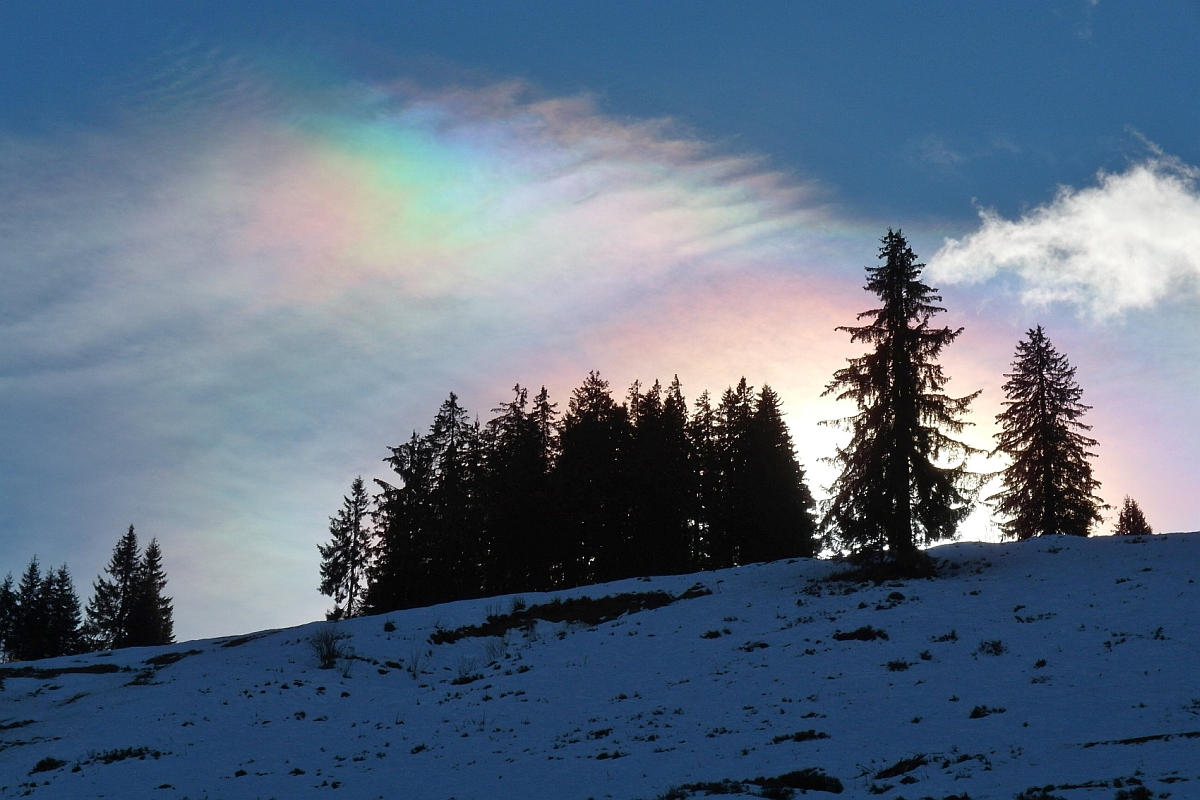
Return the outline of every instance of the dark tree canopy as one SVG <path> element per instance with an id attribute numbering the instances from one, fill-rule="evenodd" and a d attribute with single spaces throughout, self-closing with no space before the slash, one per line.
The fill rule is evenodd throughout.
<path id="1" fill-rule="evenodd" d="M 931 326 L 933 316 L 943 311 L 936 290 L 921 282 L 922 266 L 900 232 L 889 230 L 880 249 L 881 266 L 868 267 L 866 289 L 879 297 L 881 306 L 857 315 L 866 325 L 837 328 L 850 334 L 852 341 L 866 343 L 874 348 L 836 372 L 825 393 L 856 402 L 858 414 L 833 423 L 852 433 L 851 441 L 830 460 L 841 468 L 824 510 L 821 528 L 830 546 L 879 559 L 885 555 L 901 565 L 918 565 L 922 560 L 917 546 L 951 538 L 972 507 L 981 480 L 966 469 L 965 457 L 979 452 L 945 433 L 960 433 L 966 424 L 962 418 L 979 392 L 954 399 L 943 392 L 948 380 L 937 360 L 943 349 L 957 338 L 963 330 Z M 948 459 L 962 459 L 958 464 L 942 465 Z"/>
<path id="2" fill-rule="evenodd" d="M 1040 325 L 1028 331 L 1026 339 L 1018 343 L 1011 373 L 1006 373 L 1004 411 L 996 417 L 1001 426 L 995 451 L 1011 457 L 1012 463 L 1002 471 L 1002 490 L 989 499 L 1006 519 L 1000 526 L 1004 536 L 1021 540 L 1047 534 L 1087 536 L 1092 526 L 1102 521 L 1100 510 L 1107 507 L 1096 494 L 1100 484 L 1093 476 L 1090 460 L 1097 442 L 1085 434 L 1091 428 L 1079 420 L 1090 407 L 1081 403 L 1082 390 L 1075 379 L 1075 370 L 1064 355 L 1056 351 Z"/>
<path id="3" fill-rule="evenodd" d="M 1152 535 L 1153 532 L 1137 502 L 1126 496 L 1118 515 L 1114 531 L 1114 535 Z"/>

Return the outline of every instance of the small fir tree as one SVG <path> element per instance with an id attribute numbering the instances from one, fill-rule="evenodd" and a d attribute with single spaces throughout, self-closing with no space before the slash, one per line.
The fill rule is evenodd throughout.
<path id="1" fill-rule="evenodd" d="M 129 646 L 151 646 L 167 644 L 174 642 L 172 598 L 163 595 L 167 582 L 167 577 L 162 565 L 161 550 L 156 538 L 152 538 L 141 558 L 137 592 L 133 604 L 129 635 Z"/>
<path id="2" fill-rule="evenodd" d="M 45 649 L 41 657 L 55 657 L 79 653 L 85 648 L 81 627 L 81 613 L 80 602 L 69 570 L 65 564 L 43 578 L 41 603 L 46 627 Z"/>
<path id="3" fill-rule="evenodd" d="M 880 267 L 868 267 L 866 289 L 880 297 L 881 306 L 858 315 L 867 325 L 837 328 L 850 334 L 852 341 L 869 343 L 874 349 L 836 372 L 825 393 L 856 402 L 858 414 L 832 423 L 852 432 L 851 441 L 829 460 L 841 468 L 824 508 L 821 528 L 829 545 L 879 560 L 886 555 L 902 571 L 924 571 L 928 564 L 917 546 L 951 538 L 970 511 L 981 480 L 966 468 L 965 457 L 980 452 L 946 434 L 961 432 L 966 424 L 962 418 L 979 392 L 953 399 L 942 391 L 948 380 L 937 360 L 943 349 L 954 341 L 963 330 L 931 326 L 933 316 L 943 311 L 936 290 L 921 282 L 922 266 L 900 232 L 889 230 L 882 240 Z M 962 458 L 958 465 L 940 465 L 946 458 Z"/>
<path id="4" fill-rule="evenodd" d="M 332 620 L 359 615 L 363 610 L 365 587 L 371 552 L 370 499 L 366 491 L 363 479 L 360 475 L 352 482 L 350 495 L 343 497 L 343 505 L 330 520 L 330 540 L 328 544 L 317 546 L 322 558 L 320 592 L 334 599 L 334 608 L 326 614 Z"/>
<path id="5" fill-rule="evenodd" d="M 1114 535 L 1132 535 L 1137 536 L 1152 535 L 1153 532 L 1137 502 L 1126 495 L 1118 515 L 1114 531 Z"/>
<path id="6" fill-rule="evenodd" d="M 13 637 L 13 632 L 17 610 L 17 596 L 15 591 L 13 578 L 10 572 L 0 585 L 0 650 L 5 660 L 10 660 Z"/>
<path id="7" fill-rule="evenodd" d="M 1079 420 L 1090 407 L 1080 403 L 1082 391 L 1075 379 L 1075 370 L 1064 355 L 1056 351 L 1040 325 L 1027 332 L 1027 339 L 1018 343 L 1013 368 L 1004 387 L 1006 409 L 996 417 L 1001 426 L 994 453 L 1006 454 L 1013 462 L 1001 472 L 1002 490 L 988 499 L 1006 519 L 1000 526 L 1004 536 L 1021 540 L 1040 535 L 1057 534 L 1087 536 L 1092 526 L 1102 521 L 1101 509 L 1107 508 L 1096 494 L 1100 484 L 1093 476 L 1090 460 L 1095 454 L 1090 450 L 1099 443 L 1085 434 L 1091 428 Z"/>

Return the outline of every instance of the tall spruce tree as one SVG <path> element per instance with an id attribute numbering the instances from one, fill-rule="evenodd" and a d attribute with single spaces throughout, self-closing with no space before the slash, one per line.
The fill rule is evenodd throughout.
<path id="1" fill-rule="evenodd" d="M 428 441 L 414 431 L 406 444 L 390 448 L 391 456 L 385 459 L 399 478 L 398 486 L 377 479 L 381 492 L 377 500 L 374 518 L 379 537 L 369 575 L 366 605 L 372 614 L 434 602 L 429 589 L 433 576 L 431 571 L 434 512 L 432 500 L 436 472 L 433 453 Z"/>
<path id="2" fill-rule="evenodd" d="M 691 513 L 690 549 L 693 563 L 697 568 L 708 569 L 717 568 L 715 542 L 722 539 L 719 518 L 719 507 L 722 477 L 717 412 L 712 405 L 710 394 L 705 389 L 696 401 L 687 427 L 690 473 L 695 492 Z"/>
<path id="3" fill-rule="evenodd" d="M 357 476 L 352 483 L 350 494 L 343 497 L 343 505 L 329 521 L 330 542 L 316 545 L 322 558 L 320 569 L 322 580 L 319 588 L 321 593 L 334 599 L 334 608 L 327 613 L 327 619 L 339 619 L 359 615 L 363 610 L 367 573 L 371 555 L 370 498 L 367 494 L 362 476 Z"/>
<path id="4" fill-rule="evenodd" d="M 105 569 L 109 577 L 98 576 L 93 585 L 93 595 L 86 609 L 87 620 L 86 627 L 96 649 L 109 649 L 129 646 L 129 619 L 139 592 L 140 574 L 139 546 L 134 526 L 130 525 L 127 531 L 119 540 Z"/>
<path id="5" fill-rule="evenodd" d="M 748 518 L 747 538 L 739 544 L 740 563 L 809 556 L 815 555 L 815 523 L 813 516 L 814 501 L 805 480 L 805 473 L 796 457 L 793 442 L 782 416 L 781 399 L 769 386 L 764 385 L 757 396 L 745 440 L 744 468 L 746 472 L 748 503 L 744 512 Z"/>
<path id="6" fill-rule="evenodd" d="M 4 660 L 10 660 L 15 620 L 17 612 L 17 596 L 14 585 L 12 574 L 8 573 L 0 586 L 0 651 L 3 655 Z"/>
<path id="7" fill-rule="evenodd" d="M 64 564 L 54 571 L 47 573 L 43 580 L 40 602 L 43 609 L 42 615 L 46 626 L 45 649 L 41 657 L 54 657 L 79 653 L 85 648 L 81 627 L 81 606 L 68 567 Z"/>
<path id="8" fill-rule="evenodd" d="M 1153 534 L 1153 530 L 1147 521 L 1137 502 L 1126 496 L 1118 515 L 1114 531 L 1114 535 L 1131 535 L 1140 536 Z"/>
<path id="9" fill-rule="evenodd" d="M 927 563 L 918 546 L 954 537 L 959 524 L 970 511 L 980 483 L 979 476 L 966 470 L 965 456 L 979 452 L 945 433 L 959 433 L 967 423 L 962 418 L 979 392 L 955 399 L 942 391 L 948 380 L 937 360 L 943 349 L 957 338 L 963 329 L 930 326 L 931 317 L 943 311 L 937 291 L 920 281 L 923 267 L 899 231 L 887 231 L 880 249 L 881 266 L 868 267 L 866 289 L 879 297 L 881 305 L 857 316 L 870 324 L 837 328 L 850 334 L 852 341 L 872 344 L 873 351 L 848 361 L 848 366 L 837 371 L 823 394 L 856 402 L 859 413 L 831 423 L 852 433 L 851 441 L 829 460 L 841 468 L 824 509 L 821 528 L 830 545 L 878 560 L 890 559 L 901 572 L 921 572 Z M 958 464 L 941 465 L 946 458 L 962 458 Z"/>
<path id="10" fill-rule="evenodd" d="M 516 385 L 513 400 L 493 410 L 499 414 L 485 426 L 485 473 L 482 497 L 486 545 L 485 572 L 486 589 L 489 593 L 502 594 L 523 591 L 544 591 L 553 587 L 555 565 L 560 561 L 554 529 L 555 504 L 550 482 L 556 438 L 554 408 L 544 387 L 529 407 L 528 390 Z"/>
<path id="11" fill-rule="evenodd" d="M 608 581 L 631 575 L 636 568 L 629 560 L 629 498 L 626 468 L 632 431 L 627 408 L 614 402 L 608 382 L 592 371 L 581 386 L 573 391 L 562 426 L 560 455 L 556 469 L 556 484 L 562 498 L 564 542 L 563 580 L 566 586 Z"/>
<path id="12" fill-rule="evenodd" d="M 635 382 L 629 392 L 628 405 L 632 428 L 626 465 L 630 507 L 629 558 L 641 574 L 680 574 L 691 569 L 690 520 L 694 489 L 689 459 L 687 431 L 687 407 L 677 375 L 665 391 L 657 380 L 648 391 L 642 392 L 640 383 Z"/>
<path id="13" fill-rule="evenodd" d="M 36 555 L 30 562 L 17 585 L 13 623 L 8 653 L 9 659 L 15 661 L 35 660 L 44 657 L 47 650 L 49 635 L 47 610 L 44 603 L 45 583 Z"/>
<path id="14" fill-rule="evenodd" d="M 756 489 L 749 459 L 751 450 L 750 442 L 755 400 L 753 388 L 743 376 L 737 385 L 726 389 L 716 410 L 717 451 L 719 474 L 719 490 L 714 509 L 714 522 L 711 539 L 710 561 L 715 568 L 724 568 L 744 563 L 746 543 L 754 538 L 755 527 L 752 506 L 756 500 Z"/>
<path id="15" fill-rule="evenodd" d="M 138 583 L 130 617 L 127 646 L 151 646 L 167 644 L 174 642 L 172 598 L 163 595 L 168 580 L 162 564 L 161 549 L 156 538 L 152 538 L 144 551 L 139 566 Z"/>
<path id="16" fill-rule="evenodd" d="M 1100 485 L 1093 476 L 1090 460 L 1097 442 L 1086 435 L 1090 427 L 1079 420 L 1090 407 L 1080 403 L 1082 391 L 1075 379 L 1075 370 L 1064 355 L 1056 351 L 1040 325 L 1028 331 L 1026 339 L 1018 343 L 1012 373 L 1005 373 L 1005 410 L 996 417 L 1001 426 L 995 451 L 1009 456 L 1013 462 L 1001 472 L 1002 490 L 989 499 L 1006 519 L 1000 526 L 1004 536 L 1021 540 L 1040 535 L 1057 534 L 1087 536 L 1092 526 L 1102 521 L 1100 510 L 1107 507 L 1095 493 Z"/>

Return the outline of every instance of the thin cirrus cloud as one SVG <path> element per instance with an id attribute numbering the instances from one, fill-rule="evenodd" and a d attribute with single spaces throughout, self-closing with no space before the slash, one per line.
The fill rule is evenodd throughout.
<path id="1" fill-rule="evenodd" d="M 930 273 L 945 283 L 979 283 L 1008 272 L 1021 278 L 1021 299 L 1036 306 L 1065 301 L 1077 305 L 1098 320 L 1133 309 L 1147 309 L 1170 297 L 1195 296 L 1200 283 L 1200 191 L 1196 188 L 1200 170 L 1156 151 L 1153 156 L 1117 173 L 1100 173 L 1094 186 L 1078 189 L 1062 186 L 1053 200 L 1011 221 L 990 210 L 980 210 L 981 229 L 961 239 L 947 239 L 930 261 Z"/>
<path id="2" fill-rule="evenodd" d="M 819 274 L 875 234 L 832 216 L 810 187 L 774 174 L 755 158 L 723 154 L 676 131 L 667 121 L 613 120 L 584 98 L 537 98 L 519 84 L 431 91 L 412 86 L 341 84 L 286 90 L 243 69 L 235 79 L 163 94 L 111 129 L 46 141 L 6 140 L 0 211 L 6 223 L 0 349 L 0 408 L 13 423 L 4 431 L 0 490 L 10 511 L 2 556 L 13 565 L 37 552 L 45 562 L 69 561 L 83 584 L 102 567 L 112 543 L 128 523 L 163 542 L 182 636 L 311 620 L 324 606 L 313 588 L 322 526 L 354 473 L 379 474 L 384 447 L 422 425 L 451 388 L 485 415 L 516 380 L 567 388 L 596 366 L 623 380 L 669 378 L 672 369 L 718 390 L 745 367 L 691 354 L 669 365 L 653 355 L 694 353 L 682 343 L 701 336 L 731 354 L 747 336 L 761 341 L 761 300 L 781 308 L 783 293 L 822 316 L 830 281 Z M 708 333 L 715 296 L 726 302 L 720 335 Z"/>

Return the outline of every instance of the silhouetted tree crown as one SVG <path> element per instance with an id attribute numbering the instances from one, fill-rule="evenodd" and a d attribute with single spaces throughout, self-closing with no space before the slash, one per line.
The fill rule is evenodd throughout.
<path id="1" fill-rule="evenodd" d="M 1028 331 L 1026 339 L 1018 343 L 1011 373 L 1005 373 L 1005 410 L 996 417 L 1001 426 L 994 453 L 1006 454 L 1012 461 L 1001 473 L 1002 490 L 989 499 L 1005 519 L 1000 526 L 1004 536 L 1021 540 L 1047 534 L 1087 536 L 1092 526 L 1102 521 L 1100 510 L 1107 507 L 1096 494 L 1100 484 L 1093 476 L 1090 460 L 1097 442 L 1085 434 L 1091 428 L 1079 420 L 1090 407 L 1081 403 L 1082 390 L 1075 379 L 1075 370 L 1064 355 L 1056 351 L 1040 325 Z"/>
<path id="2" fill-rule="evenodd" d="M 957 338 L 963 330 L 932 326 L 929 321 L 942 310 L 937 292 L 921 281 L 922 266 L 900 232 L 890 229 L 881 242 L 879 267 L 868 267 L 866 289 L 879 297 L 880 306 L 857 315 L 869 324 L 837 328 L 874 348 L 835 373 L 824 393 L 857 403 L 859 413 L 832 423 L 852 433 L 851 440 L 829 460 L 841 469 L 824 509 L 821 528 L 830 546 L 877 559 L 887 557 L 903 566 L 917 566 L 923 560 L 917 546 L 951 538 L 972 507 L 981 477 L 967 470 L 964 458 L 979 451 L 947 435 L 963 431 L 963 417 L 979 392 L 954 399 L 943 392 L 948 379 L 937 360 L 943 349 Z M 958 464 L 942 465 L 948 459 L 961 459 Z"/>
<path id="3" fill-rule="evenodd" d="M 1114 531 L 1114 535 L 1152 535 L 1153 532 L 1137 502 L 1126 496 L 1118 515 Z"/>

